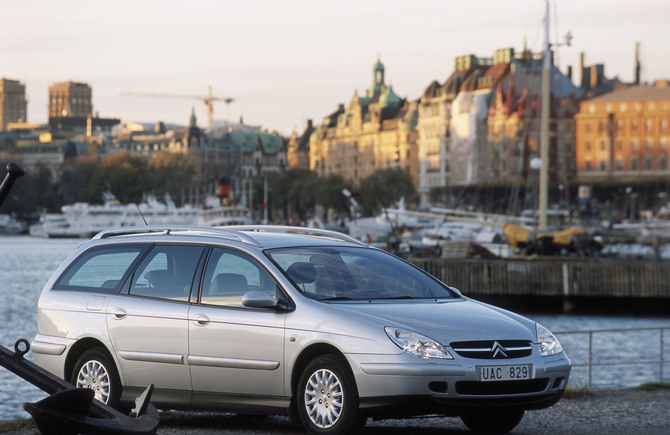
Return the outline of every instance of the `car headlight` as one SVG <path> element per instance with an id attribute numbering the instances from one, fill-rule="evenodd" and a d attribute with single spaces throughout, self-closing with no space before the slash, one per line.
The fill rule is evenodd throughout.
<path id="1" fill-rule="evenodd" d="M 453 357 L 446 348 L 436 341 L 430 338 L 412 331 L 400 328 L 390 327 L 385 327 L 385 331 L 391 340 L 404 351 L 412 355 L 426 359 L 453 359 Z"/>
<path id="2" fill-rule="evenodd" d="M 541 357 L 542 356 L 547 356 L 559 354 L 563 351 L 559 341 L 548 329 L 536 322 L 536 328 L 539 347 Z"/>

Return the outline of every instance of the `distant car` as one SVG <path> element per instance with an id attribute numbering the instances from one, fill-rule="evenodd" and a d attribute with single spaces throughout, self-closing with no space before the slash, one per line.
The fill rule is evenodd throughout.
<path id="1" fill-rule="evenodd" d="M 368 417 L 393 418 L 432 414 L 459 416 L 472 430 L 506 432 L 518 425 L 526 410 L 546 408 L 560 400 L 566 387 L 571 365 L 555 336 L 543 326 L 518 315 L 470 299 L 403 260 L 340 233 L 292 227 L 261 226 L 216 228 L 182 227 L 164 228 L 148 227 L 108 230 L 81 244 L 51 276 L 38 301 L 38 332 L 31 345 L 37 364 L 81 387 L 94 389 L 96 398 L 114 407 L 126 407 L 150 384 L 156 385 L 151 401 L 160 409 L 222 410 L 240 413 L 283 414 L 313 433 L 348 433 L 362 426 Z"/>

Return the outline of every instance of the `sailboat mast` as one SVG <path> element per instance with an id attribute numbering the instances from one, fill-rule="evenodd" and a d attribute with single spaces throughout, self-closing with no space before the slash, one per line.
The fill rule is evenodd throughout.
<path id="1" fill-rule="evenodd" d="M 539 215 L 538 226 L 540 230 L 545 230 L 547 226 L 548 184 L 549 154 L 549 119 L 550 81 L 551 55 L 549 39 L 549 29 L 550 25 L 549 10 L 550 12 L 549 0 L 545 0 L 546 7 L 545 20 L 545 45 L 543 58 L 542 77 L 541 100 L 540 139 L 540 155 L 541 163 L 539 185 Z"/>

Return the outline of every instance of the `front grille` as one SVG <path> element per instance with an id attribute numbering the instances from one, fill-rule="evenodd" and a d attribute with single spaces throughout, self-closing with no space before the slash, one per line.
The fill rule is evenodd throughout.
<path id="1" fill-rule="evenodd" d="M 531 342 L 527 340 L 502 340 L 498 341 L 492 340 L 486 340 L 484 341 L 472 341 L 452 342 L 450 345 L 455 352 L 459 355 L 466 358 L 489 359 L 497 359 L 518 358 L 530 356 L 532 352 Z"/>
<path id="2" fill-rule="evenodd" d="M 523 381 L 509 381 L 489 382 L 467 381 L 460 381 L 456 383 L 456 393 L 464 395 L 489 395 L 512 394 L 536 393 L 546 390 L 549 379 L 535 379 Z"/>

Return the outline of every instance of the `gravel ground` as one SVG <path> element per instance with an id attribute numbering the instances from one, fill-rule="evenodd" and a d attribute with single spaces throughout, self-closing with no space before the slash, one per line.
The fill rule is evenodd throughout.
<path id="1" fill-rule="evenodd" d="M 563 399 L 553 407 L 544 410 L 527 412 L 523 420 L 511 434 L 637 434 L 670 434 L 670 414 L 666 411 L 670 402 L 670 389 L 647 391 L 632 389 L 599 389 L 575 398 Z M 302 434 L 303 430 L 291 426 L 285 417 L 242 417 L 230 414 L 171 412 L 162 414 L 158 435 L 185 434 L 199 435 L 222 434 L 241 435 L 262 434 Z M 361 434 L 406 435 L 410 433 L 433 434 L 470 433 L 458 418 L 417 418 L 405 420 L 368 421 Z M 33 435 L 39 433 L 34 427 L 3 432 L 14 435 Z"/>

